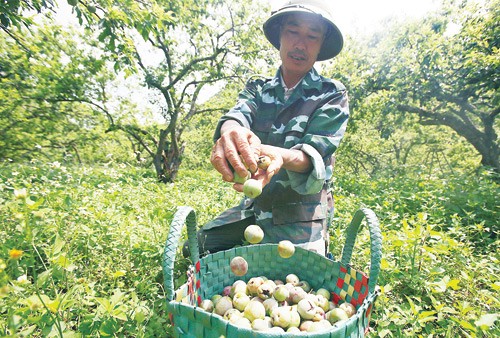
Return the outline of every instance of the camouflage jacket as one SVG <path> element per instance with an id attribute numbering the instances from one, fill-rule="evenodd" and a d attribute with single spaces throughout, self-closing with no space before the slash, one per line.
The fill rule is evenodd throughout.
<path id="1" fill-rule="evenodd" d="M 345 132 L 349 114 L 348 101 L 346 89 L 340 82 L 322 77 L 312 68 L 295 88 L 288 100 L 284 100 L 285 91 L 282 83 L 280 69 L 274 78 L 250 80 L 239 96 L 237 104 L 225 115 L 220 120 L 214 136 L 215 141 L 220 137 L 220 127 L 225 120 L 235 120 L 245 127 L 250 129 L 260 138 L 262 143 L 290 149 L 301 149 L 309 156 L 314 167 L 308 174 L 282 170 L 274 176 L 269 184 L 265 186 L 261 195 L 255 199 L 244 198 L 239 205 L 224 212 L 214 220 L 203 227 L 207 229 L 251 218 L 264 229 L 265 235 L 263 243 L 276 242 L 285 238 L 295 243 L 311 242 L 321 238 L 321 231 L 326 229 L 329 212 L 333 210 L 333 203 L 328 190 L 328 182 L 332 177 L 334 154 Z"/>

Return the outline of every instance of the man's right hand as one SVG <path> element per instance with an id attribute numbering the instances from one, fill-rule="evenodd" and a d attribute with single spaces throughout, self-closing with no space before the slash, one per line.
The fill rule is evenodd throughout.
<path id="1" fill-rule="evenodd" d="M 250 130 L 241 126 L 237 121 L 229 120 L 224 123 L 221 128 L 221 136 L 214 145 L 210 160 L 215 169 L 220 172 L 224 180 L 228 182 L 233 182 L 234 176 L 230 165 L 238 175 L 245 177 L 248 169 L 253 173 L 257 170 L 256 156 L 260 155 L 260 148 L 261 142 L 259 138 Z"/>

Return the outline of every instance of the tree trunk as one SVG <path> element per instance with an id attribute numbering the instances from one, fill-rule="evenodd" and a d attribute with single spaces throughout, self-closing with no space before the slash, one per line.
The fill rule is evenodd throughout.
<path id="1" fill-rule="evenodd" d="M 160 135 L 157 150 L 153 162 L 159 182 L 166 183 L 174 182 L 176 178 L 182 161 L 182 157 L 185 147 L 183 142 L 179 148 L 180 133 L 179 135 L 174 131 L 170 132 L 166 129 L 160 131 Z M 174 141 L 170 142 L 168 138 L 169 136 Z"/>
<path id="2" fill-rule="evenodd" d="M 167 130 L 163 129 L 164 130 L 160 130 L 160 135 L 155 156 L 153 161 L 157 176 L 159 182 L 165 183 L 169 182 L 169 177 L 165 174 L 164 164 L 166 160 L 166 153 L 168 152 L 169 144 L 167 138 L 168 134 Z"/>
<path id="3" fill-rule="evenodd" d="M 497 144 L 498 136 L 494 129 L 495 118 L 497 117 L 497 113 L 493 113 L 485 116 L 482 120 L 485 127 L 485 131 L 484 135 L 485 145 L 486 151 L 480 155 L 482 155 L 481 165 L 485 166 L 492 167 L 496 173 L 500 174 L 500 163 L 499 159 L 500 153 L 500 147 L 498 143 Z"/>
<path id="4" fill-rule="evenodd" d="M 484 166 L 491 167 L 495 172 L 500 174 L 500 169 L 499 152 L 500 154 L 499 147 L 494 144 L 488 149 L 489 151 L 487 152 L 480 155 L 482 155 L 481 164 Z"/>

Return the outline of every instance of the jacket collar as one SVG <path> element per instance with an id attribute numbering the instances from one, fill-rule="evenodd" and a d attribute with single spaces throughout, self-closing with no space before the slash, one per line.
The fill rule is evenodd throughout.
<path id="1" fill-rule="evenodd" d="M 322 82 L 324 79 L 317 72 L 313 67 L 302 79 L 298 84 L 297 87 L 302 87 L 303 90 L 315 89 L 322 90 Z M 280 87 L 283 89 L 282 82 L 282 78 L 281 71 L 282 70 L 278 69 L 274 77 L 267 85 L 265 89 L 270 89 Z"/>

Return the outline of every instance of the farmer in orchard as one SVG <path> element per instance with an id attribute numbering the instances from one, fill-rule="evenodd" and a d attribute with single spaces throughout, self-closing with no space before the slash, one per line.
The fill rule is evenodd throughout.
<path id="1" fill-rule="evenodd" d="M 211 157 L 211 162 L 216 170 L 220 172 L 224 181 L 233 182 L 236 176 L 245 177 L 249 170 L 262 188 L 262 192 L 255 198 L 244 197 L 239 205 L 224 212 L 215 219 L 202 227 L 198 233 L 200 252 L 210 253 L 231 248 L 242 243 L 244 230 L 249 224 L 258 224 L 263 230 L 265 235 L 262 243 L 276 243 L 286 239 L 297 245 L 324 255 L 328 249 L 328 221 L 333 211 L 333 201 L 329 187 L 334 165 L 334 154 L 344 135 L 349 115 L 347 90 L 341 82 L 320 76 L 313 66 L 317 62 L 335 57 L 343 48 L 343 38 L 328 9 L 328 0 L 290 0 L 272 14 L 263 25 L 265 36 L 280 53 L 281 64 L 273 78 L 249 80 L 241 93 L 235 106 L 219 120 L 214 137 L 215 143 Z M 257 157 L 265 154 L 272 160 L 266 171 L 257 167 Z M 234 182 L 234 189 L 243 192 L 243 184 Z M 189 252 L 185 245 L 185 256 Z"/>

